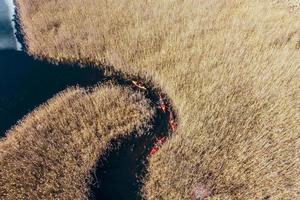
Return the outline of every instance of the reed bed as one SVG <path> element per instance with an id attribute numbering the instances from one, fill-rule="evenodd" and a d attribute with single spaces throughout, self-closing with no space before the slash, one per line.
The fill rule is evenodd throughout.
<path id="1" fill-rule="evenodd" d="M 9 131 L 7 132 L 7 136 L 0 141 L 0 195 L 2 200 L 29 199 L 43 199 L 47 200 L 56 199 L 87 199 L 89 195 L 89 187 L 92 179 L 91 175 L 99 159 L 103 159 L 103 157 L 107 152 L 116 147 L 109 144 L 111 140 L 125 137 L 134 132 L 139 136 L 144 128 L 149 128 L 149 122 L 154 114 L 146 99 L 139 93 L 135 93 L 127 89 L 111 85 L 99 86 L 89 92 L 84 89 L 76 87 L 68 89 L 58 94 L 43 105 L 42 105 L 29 114 Z"/>
<path id="2" fill-rule="evenodd" d="M 169 96 L 177 112 L 179 128 L 158 153 L 151 158 L 143 192 L 146 199 L 190 199 L 201 187 L 208 195 L 207 199 L 300 199 L 300 193 L 300 122 L 300 16 L 297 11 L 291 12 L 285 1 L 275 2 L 271 0 L 162 0 L 158 1 L 138 0 L 87 0 L 83 2 L 79 0 L 17 0 L 28 52 L 33 55 L 55 61 L 91 62 L 98 66 L 109 65 L 130 75 L 138 75 L 153 82 Z"/>

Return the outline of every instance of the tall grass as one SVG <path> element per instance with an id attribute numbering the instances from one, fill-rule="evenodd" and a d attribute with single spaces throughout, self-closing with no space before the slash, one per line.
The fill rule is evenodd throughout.
<path id="1" fill-rule="evenodd" d="M 99 65 L 108 64 L 129 74 L 137 74 L 151 80 L 168 94 L 177 111 L 179 118 L 179 129 L 160 151 L 150 159 L 149 174 L 145 181 L 144 194 L 147 199 L 190 199 L 197 185 L 202 184 L 212 190 L 210 199 L 299 199 L 300 170 L 300 145 L 299 141 L 300 127 L 300 18 L 299 12 L 290 12 L 289 7 L 282 3 L 274 4 L 273 0 L 162 0 L 158 1 L 124 0 L 88 0 L 83 2 L 79 0 L 18 0 L 20 12 L 29 52 L 34 55 L 56 61 L 69 61 L 92 62 Z"/>
<path id="2" fill-rule="evenodd" d="M 138 134 L 142 134 L 141 130 L 146 127 L 154 113 L 145 99 L 141 94 L 132 92 L 127 89 L 114 86 L 103 86 L 94 88 L 90 93 L 81 88 L 70 88 L 60 93 L 43 105 L 38 108 L 28 115 L 13 128 L 7 132 L 7 137 L 0 142 L 0 195 L 2 200 L 31 199 L 87 199 L 89 190 L 90 175 L 98 159 L 113 147 L 109 145 L 109 141 L 115 138 L 124 137 L 130 134 L 135 130 Z"/>

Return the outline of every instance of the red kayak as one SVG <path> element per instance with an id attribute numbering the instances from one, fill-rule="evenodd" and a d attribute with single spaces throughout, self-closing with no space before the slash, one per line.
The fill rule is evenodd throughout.
<path id="1" fill-rule="evenodd" d="M 154 145 L 151 149 L 149 154 L 150 156 L 156 153 L 162 145 L 166 140 L 166 137 L 160 137 L 162 138 L 158 138 L 155 142 Z"/>
<path id="2" fill-rule="evenodd" d="M 175 132 L 177 128 L 177 124 L 176 124 L 174 115 L 172 111 L 172 110 L 169 109 L 169 119 L 168 119 L 170 130 L 171 128 L 172 132 Z"/>
<path id="3" fill-rule="evenodd" d="M 159 107 L 165 114 L 167 110 L 167 104 L 164 97 L 161 95 L 159 95 Z"/>

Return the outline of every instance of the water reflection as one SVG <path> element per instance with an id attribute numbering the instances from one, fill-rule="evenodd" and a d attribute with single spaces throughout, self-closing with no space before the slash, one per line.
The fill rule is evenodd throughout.
<path id="1" fill-rule="evenodd" d="M 14 7 L 12 3 L 12 0 L 1 0 L 0 3 L 0 49 L 17 49 L 17 45 L 16 38 L 14 32 L 13 23 L 14 25 L 13 19 L 14 11 Z"/>

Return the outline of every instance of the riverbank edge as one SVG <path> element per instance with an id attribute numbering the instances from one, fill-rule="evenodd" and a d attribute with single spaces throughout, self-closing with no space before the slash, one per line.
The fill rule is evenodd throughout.
<path id="1" fill-rule="evenodd" d="M 15 35 L 16 39 L 20 45 L 20 50 L 25 52 L 28 53 L 28 49 L 26 43 L 26 35 L 24 31 L 22 21 L 21 12 L 19 4 L 17 0 L 12 0 L 14 5 L 14 10 L 13 19 L 12 19 L 14 22 Z"/>

